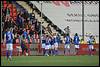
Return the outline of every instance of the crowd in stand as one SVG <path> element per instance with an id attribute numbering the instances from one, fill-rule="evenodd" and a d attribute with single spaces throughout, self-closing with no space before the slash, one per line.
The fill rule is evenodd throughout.
<path id="1" fill-rule="evenodd" d="M 24 10 L 26 11 L 20 11 L 22 10 L 18 11 L 17 12 L 16 19 L 13 19 L 15 18 L 10 15 L 11 13 L 9 12 L 11 12 L 9 7 L 7 6 L 5 7 L 7 8 L 2 7 L 2 29 L 3 27 L 2 33 L 2 37 L 4 40 L 4 35 L 8 27 L 9 28 L 10 28 L 14 34 L 14 43 L 16 43 L 16 39 L 20 37 L 20 35 L 24 34 L 22 35 L 25 36 L 28 41 L 29 44 L 30 42 L 30 37 L 35 34 L 37 33 L 38 35 L 40 31 L 40 24 L 39 24 L 37 19 L 35 18 L 35 14 L 33 17 L 32 14 L 29 14 L 28 11 Z M 14 5 L 13 4 L 12 2 L 11 2 L 7 2 L 7 5 L 10 4 Z M 17 7 L 16 8 L 17 10 Z"/>

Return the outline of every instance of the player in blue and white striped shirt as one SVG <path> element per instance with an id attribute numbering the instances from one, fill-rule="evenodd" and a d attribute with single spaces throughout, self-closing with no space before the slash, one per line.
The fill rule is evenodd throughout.
<path id="1" fill-rule="evenodd" d="M 76 33 L 74 37 L 74 42 L 73 40 L 75 47 L 76 55 L 80 54 L 79 53 L 79 44 L 80 40 L 78 34 Z"/>
<path id="2" fill-rule="evenodd" d="M 65 44 L 64 55 L 66 52 L 66 47 L 67 49 L 67 53 L 69 56 L 70 52 L 70 39 L 71 41 L 70 36 L 68 33 L 67 36 L 65 38 Z"/>
<path id="3" fill-rule="evenodd" d="M 95 42 L 95 38 L 91 35 L 88 40 L 87 43 L 88 43 L 89 55 L 93 55 L 92 52 L 94 49 L 93 43 Z"/>
<path id="4" fill-rule="evenodd" d="M 6 43 L 6 53 L 7 59 L 13 60 L 12 59 L 12 57 L 13 45 L 14 34 L 11 32 L 9 28 L 7 28 L 7 31 L 4 36 L 4 43 Z M 9 53 L 10 53 L 10 54 L 9 55 Z"/>

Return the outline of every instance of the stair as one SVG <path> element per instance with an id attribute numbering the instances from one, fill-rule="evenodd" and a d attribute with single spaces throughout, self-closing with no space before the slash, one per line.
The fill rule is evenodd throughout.
<path id="1" fill-rule="evenodd" d="M 28 6 L 26 2 L 22 1 L 16 1 L 16 2 L 27 10 L 28 10 L 28 13 L 32 13 L 32 8 L 29 6 Z"/>
<path id="2" fill-rule="evenodd" d="M 32 13 L 33 12 L 35 14 L 35 18 L 40 22 L 42 22 L 40 21 L 45 22 L 41 25 L 44 26 L 46 28 L 49 23 L 42 18 L 41 17 L 37 12 L 37 11 L 32 9 L 26 2 L 22 1 L 16 1 L 16 2 L 26 9 L 28 12 L 28 13 Z M 51 31 L 54 33 L 57 32 L 53 27 L 52 28 L 50 24 Z M 49 32 L 47 33 L 51 35 Z M 32 11 L 32 10 L 33 10 L 34 11 Z"/>

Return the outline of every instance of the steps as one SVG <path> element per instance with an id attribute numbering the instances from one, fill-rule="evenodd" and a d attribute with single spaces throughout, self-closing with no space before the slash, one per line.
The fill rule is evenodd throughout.
<path id="1" fill-rule="evenodd" d="M 32 13 L 32 11 L 31 7 L 27 5 L 27 3 L 23 1 L 16 1 L 16 2 L 27 10 L 28 10 L 28 13 Z"/>
<path id="2" fill-rule="evenodd" d="M 24 1 L 15 1 L 23 7 L 28 11 L 28 13 L 32 13 L 33 12 L 35 14 L 35 18 L 40 22 L 42 21 L 42 22 L 45 22 L 41 25 L 44 26 L 46 28 L 49 23 L 42 18 L 41 18 L 41 16 L 36 12 L 36 10 L 34 10 L 25 2 Z M 55 32 L 58 32 L 53 27 L 51 27 L 51 25 L 49 27 L 50 27 L 52 32 L 55 33 Z M 52 35 L 49 32 L 48 34 Z M 33 10 L 33 11 L 32 10 Z"/>

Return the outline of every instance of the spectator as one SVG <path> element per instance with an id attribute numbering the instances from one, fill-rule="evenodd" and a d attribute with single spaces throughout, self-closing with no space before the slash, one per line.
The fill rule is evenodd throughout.
<path id="1" fill-rule="evenodd" d="M 8 28 L 10 28 L 10 18 L 11 17 L 7 16 L 4 23 L 4 30 Z"/>
<path id="2" fill-rule="evenodd" d="M 32 44 L 34 44 L 34 35 L 35 31 L 33 25 L 29 33 L 32 40 Z"/>
<path id="3" fill-rule="evenodd" d="M 50 34 L 52 33 L 51 29 L 48 24 L 47 28 Z"/>
<path id="4" fill-rule="evenodd" d="M 68 25 L 64 30 L 66 34 L 70 34 L 70 32 L 71 34 L 70 29 Z"/>
<path id="5" fill-rule="evenodd" d="M 5 10 L 6 15 L 7 16 L 5 17 L 10 16 L 10 10 L 8 6 L 8 4 Z"/>
<path id="6" fill-rule="evenodd" d="M 15 25 L 13 18 L 10 18 L 10 25 L 9 25 L 12 30 L 12 33 Z"/>
<path id="7" fill-rule="evenodd" d="M 23 17 L 21 17 L 21 14 L 18 14 L 16 21 L 18 28 L 19 30 L 19 28 L 23 28 Z"/>

